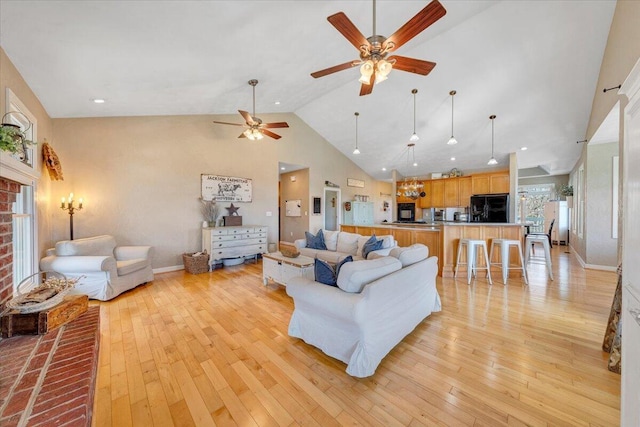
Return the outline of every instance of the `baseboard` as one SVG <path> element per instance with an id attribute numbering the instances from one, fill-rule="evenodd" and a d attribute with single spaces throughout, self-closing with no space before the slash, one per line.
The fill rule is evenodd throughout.
<path id="1" fill-rule="evenodd" d="M 582 268 L 586 268 L 586 264 L 577 251 L 570 245 L 571 251 L 575 256 L 577 259 L 579 263 Z"/>
<path id="2" fill-rule="evenodd" d="M 585 264 L 584 268 L 587 269 L 599 270 L 606 271 L 616 272 L 617 271 L 617 267 L 611 266 L 601 265 L 589 264 Z"/>
<path id="3" fill-rule="evenodd" d="M 177 266 L 162 267 L 153 269 L 153 273 L 155 274 L 169 272 L 181 270 L 184 270 L 184 265 L 175 265 Z"/>
<path id="4" fill-rule="evenodd" d="M 617 272 L 617 266 L 611 266 L 592 264 L 587 264 L 580 256 L 577 251 L 575 251 L 573 247 L 570 246 L 572 250 L 572 252 L 575 256 L 580 264 L 582 268 L 587 269 L 607 271 Z"/>

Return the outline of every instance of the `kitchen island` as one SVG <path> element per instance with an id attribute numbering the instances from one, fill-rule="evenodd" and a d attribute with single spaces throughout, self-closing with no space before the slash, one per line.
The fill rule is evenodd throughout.
<path id="1" fill-rule="evenodd" d="M 459 238 L 482 239 L 486 241 L 488 250 L 490 250 L 491 239 L 497 238 L 519 240 L 524 248 L 524 225 L 512 223 L 482 223 L 448 222 L 444 221 L 429 223 L 386 223 L 368 226 L 341 225 L 341 231 L 356 233 L 363 235 L 393 235 L 399 246 L 409 246 L 415 243 L 423 243 L 428 247 L 430 256 L 438 256 L 439 275 L 443 277 L 453 277 Z M 515 252 L 511 255 L 511 259 L 518 259 Z M 466 258 L 462 258 L 461 262 L 466 262 Z M 514 277 L 519 273 L 513 271 Z M 496 266 L 495 271 L 500 271 Z"/>

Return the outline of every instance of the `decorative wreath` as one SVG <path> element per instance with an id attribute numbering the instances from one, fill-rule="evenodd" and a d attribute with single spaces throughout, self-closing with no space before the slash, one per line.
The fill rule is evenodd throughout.
<path id="1" fill-rule="evenodd" d="M 51 146 L 46 142 L 44 142 L 42 148 L 43 146 L 43 159 L 46 166 L 48 170 L 50 178 L 53 180 L 63 180 L 63 175 L 61 165 L 57 155 Z"/>

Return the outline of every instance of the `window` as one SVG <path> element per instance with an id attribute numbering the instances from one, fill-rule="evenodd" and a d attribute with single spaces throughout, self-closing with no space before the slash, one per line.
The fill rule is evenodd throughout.
<path id="1" fill-rule="evenodd" d="M 544 184 L 522 185 L 518 187 L 518 193 L 520 197 L 518 197 L 517 222 L 523 222 L 531 224 L 530 229 L 531 232 L 545 232 L 544 227 L 544 207 L 545 203 L 552 199 L 555 192 L 555 184 L 554 183 Z"/>
<path id="2" fill-rule="evenodd" d="M 33 197 L 33 187 L 23 185 L 13 204 L 12 209 L 13 245 L 13 276 L 15 288 L 25 278 L 33 274 L 36 270 L 34 264 L 35 243 L 33 230 L 35 229 L 34 217 L 33 212 L 34 208 Z"/>
<path id="3" fill-rule="evenodd" d="M 13 235 L 12 240 L 13 252 L 12 271 L 14 287 L 24 278 L 38 271 L 37 236 L 37 220 L 35 198 L 37 191 L 37 180 L 39 176 L 39 159 L 37 145 L 28 145 L 24 154 L 16 157 L 10 153 L 0 152 L 0 174 L 4 177 L 21 184 L 20 192 L 16 197 L 16 201 L 11 205 Z M 5 114 L 4 121 L 20 126 L 28 140 L 37 141 L 37 119 L 11 90 L 6 88 L 6 110 L 10 114 Z"/>

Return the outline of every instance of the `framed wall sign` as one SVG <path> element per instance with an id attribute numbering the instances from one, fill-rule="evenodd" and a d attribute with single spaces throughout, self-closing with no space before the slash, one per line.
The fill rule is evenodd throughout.
<path id="1" fill-rule="evenodd" d="M 365 186 L 365 182 L 362 180 L 350 178 L 348 178 L 347 181 L 347 186 L 352 187 L 364 188 Z"/>
<path id="2" fill-rule="evenodd" d="M 201 174 L 201 193 L 202 199 L 207 201 L 214 200 L 218 202 L 252 202 L 252 180 L 245 178 L 222 176 L 206 174 Z"/>

